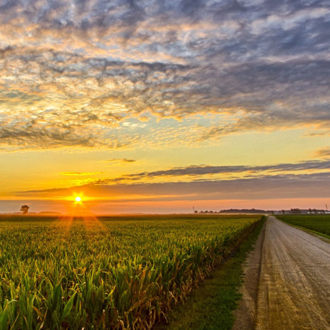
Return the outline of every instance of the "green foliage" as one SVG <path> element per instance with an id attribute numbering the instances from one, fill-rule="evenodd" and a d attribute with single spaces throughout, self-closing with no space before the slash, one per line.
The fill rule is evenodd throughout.
<path id="1" fill-rule="evenodd" d="M 310 214 L 312 215 L 283 215 L 277 216 L 277 218 L 282 220 L 290 224 L 291 224 L 309 229 L 326 235 L 330 237 L 330 215 L 316 215 Z"/>
<path id="2" fill-rule="evenodd" d="M 208 279 L 199 285 L 199 287 L 192 292 L 184 305 L 177 306 L 171 313 L 169 319 L 169 324 L 162 323 L 158 324 L 153 328 L 157 330 L 231 330 L 235 322 L 233 311 L 238 307 L 238 303 L 241 298 L 240 288 L 243 283 L 243 277 L 244 273 L 243 266 L 247 253 L 250 252 L 261 231 L 267 217 L 263 216 L 261 220 L 251 227 L 251 232 L 241 245 L 235 251 L 235 255 L 231 257 L 218 267 L 214 269 Z"/>
<path id="3" fill-rule="evenodd" d="M 92 219 L 49 218 L 25 217 L 21 222 L 20 217 L 0 218 L 0 330 L 17 329 L 148 329 L 158 320 L 166 318 L 175 303 L 186 300 L 187 293 L 218 264 L 242 241 L 253 224 L 261 218 L 257 216 L 211 216 L 195 216 L 119 217 Z"/>

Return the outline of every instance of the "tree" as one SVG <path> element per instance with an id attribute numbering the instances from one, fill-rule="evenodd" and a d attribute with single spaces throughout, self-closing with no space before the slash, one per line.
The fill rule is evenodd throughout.
<path id="1" fill-rule="evenodd" d="M 22 214 L 25 215 L 27 214 L 29 210 L 29 206 L 27 205 L 22 205 L 20 211 L 24 213 Z"/>

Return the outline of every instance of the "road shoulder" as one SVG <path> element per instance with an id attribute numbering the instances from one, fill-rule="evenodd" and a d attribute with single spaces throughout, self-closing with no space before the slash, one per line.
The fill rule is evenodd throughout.
<path id="1" fill-rule="evenodd" d="M 265 232 L 267 221 L 266 221 L 256 242 L 252 251 L 248 255 L 244 264 L 244 282 L 241 288 L 240 293 L 243 295 L 238 308 L 234 313 L 235 319 L 233 330 L 250 330 L 254 329 L 255 324 L 256 320 L 257 310 L 257 305 L 258 291 L 261 267 L 262 251 L 265 236 Z"/>

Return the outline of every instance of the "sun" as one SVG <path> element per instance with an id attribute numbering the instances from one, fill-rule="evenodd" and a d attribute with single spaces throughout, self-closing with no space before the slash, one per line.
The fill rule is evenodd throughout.
<path id="1" fill-rule="evenodd" d="M 81 197 L 77 196 L 75 199 L 76 202 L 81 202 L 82 198 L 81 200 Z"/>

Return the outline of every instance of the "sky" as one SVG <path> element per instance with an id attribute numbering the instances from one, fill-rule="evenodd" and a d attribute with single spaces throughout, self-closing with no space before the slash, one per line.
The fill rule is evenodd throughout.
<path id="1" fill-rule="evenodd" d="M 22 204 L 29 204 L 31 212 L 49 211 L 68 212 L 72 206 L 75 196 L 81 196 L 85 207 L 93 213 L 155 213 L 192 212 L 193 207 L 198 210 L 217 210 L 229 208 L 324 208 L 330 201 L 330 22 L 330 4 L 327 0 L 77 0 L 0 0 L 0 212 L 18 212 Z"/>

